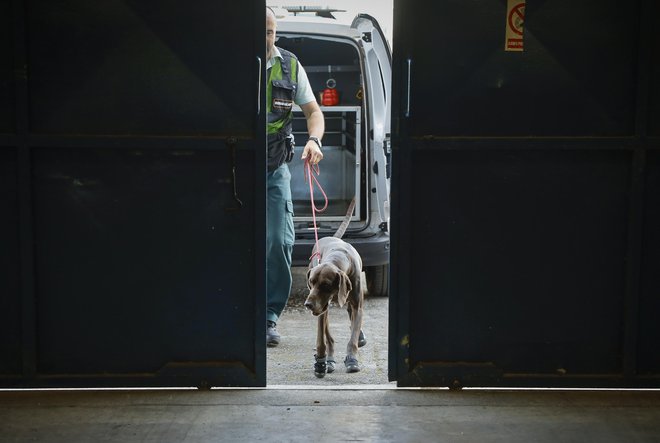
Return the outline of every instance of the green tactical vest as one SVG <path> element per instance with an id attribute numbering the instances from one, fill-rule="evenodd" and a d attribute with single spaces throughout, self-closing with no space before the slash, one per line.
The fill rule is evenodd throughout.
<path id="1" fill-rule="evenodd" d="M 298 61 L 295 55 L 284 49 L 278 48 L 282 56 L 283 60 L 278 57 L 275 58 L 275 62 L 268 72 L 266 90 L 267 126 L 267 135 L 276 134 L 287 135 L 291 133 L 291 123 L 293 116 L 293 108 L 294 100 L 298 85 L 297 80 Z"/>

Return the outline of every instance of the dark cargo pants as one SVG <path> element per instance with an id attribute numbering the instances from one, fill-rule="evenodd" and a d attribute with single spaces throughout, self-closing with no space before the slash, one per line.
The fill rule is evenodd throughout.
<path id="1" fill-rule="evenodd" d="M 292 251 L 295 238 L 293 220 L 293 207 L 290 184 L 291 174 L 286 163 L 267 175 L 267 237 L 266 241 L 267 249 L 266 253 L 267 265 L 267 320 L 277 321 L 286 305 L 292 285 L 291 264 Z"/>

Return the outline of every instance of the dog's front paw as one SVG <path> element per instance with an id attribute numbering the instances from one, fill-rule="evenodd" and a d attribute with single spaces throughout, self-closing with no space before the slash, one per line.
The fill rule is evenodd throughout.
<path id="1" fill-rule="evenodd" d="M 325 375 L 327 371 L 327 366 L 326 359 L 327 358 L 323 357 L 320 358 L 315 355 L 314 373 L 317 378 L 323 378 Z"/>
<path id="2" fill-rule="evenodd" d="M 333 373 L 335 370 L 335 366 L 336 362 L 333 357 L 331 357 L 327 359 L 327 373 Z"/>
<path id="3" fill-rule="evenodd" d="M 353 373 L 358 372 L 361 370 L 360 369 L 357 358 L 356 358 L 352 356 L 346 356 L 344 363 L 346 367 L 346 372 L 349 373 Z"/>

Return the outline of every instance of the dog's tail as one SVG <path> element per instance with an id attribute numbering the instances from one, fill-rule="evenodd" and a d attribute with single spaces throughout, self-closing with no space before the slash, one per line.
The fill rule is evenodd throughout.
<path id="1" fill-rule="evenodd" d="M 341 224 L 333 236 L 337 238 L 342 238 L 344 234 L 350 223 L 351 218 L 355 207 L 356 200 L 354 196 L 347 210 L 347 212 Z"/>

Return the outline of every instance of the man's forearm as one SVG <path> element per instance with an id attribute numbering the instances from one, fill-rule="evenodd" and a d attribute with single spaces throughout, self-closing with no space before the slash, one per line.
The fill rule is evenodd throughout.
<path id="1" fill-rule="evenodd" d="M 324 136 L 324 118 L 322 112 L 319 110 L 314 110 L 307 118 L 307 127 L 309 136 L 317 137 L 320 139 Z"/>
<path id="2" fill-rule="evenodd" d="M 314 101 L 301 106 L 306 119 L 308 132 L 310 137 L 318 138 L 319 142 L 318 144 L 314 141 L 310 139 L 305 143 L 303 153 L 301 158 L 309 160 L 311 164 L 317 164 L 323 157 L 320 147 L 320 140 L 324 134 L 324 116 L 317 103 Z"/>

